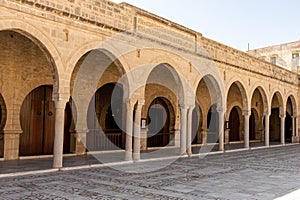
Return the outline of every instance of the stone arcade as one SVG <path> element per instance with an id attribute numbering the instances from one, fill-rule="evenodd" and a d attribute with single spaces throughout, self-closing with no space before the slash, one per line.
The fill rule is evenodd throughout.
<path id="1" fill-rule="evenodd" d="M 120 149 L 126 152 L 123 160 L 134 161 L 141 159 L 140 152 L 152 148 L 171 146 L 180 148 L 179 154 L 192 154 L 191 145 L 201 145 L 218 144 L 220 150 L 224 150 L 224 144 L 235 142 L 244 143 L 244 148 L 249 148 L 250 141 L 263 142 L 266 147 L 272 142 L 284 143 L 289 142 L 299 142 L 298 133 L 299 92 L 298 74 L 204 37 L 202 34 L 125 3 L 117 4 L 104 0 L 21 0 L 2 0 L 0 4 L 0 81 L 0 130 L 0 156 L 5 160 L 15 160 L 22 156 L 54 155 L 53 168 L 63 167 L 63 153 L 84 154 L 88 151 L 100 151 Z"/>

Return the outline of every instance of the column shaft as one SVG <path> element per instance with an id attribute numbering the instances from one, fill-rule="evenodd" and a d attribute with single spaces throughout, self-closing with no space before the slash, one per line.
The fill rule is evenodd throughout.
<path id="1" fill-rule="evenodd" d="M 133 125 L 133 108 L 130 103 L 131 102 L 127 102 L 126 109 L 127 114 L 125 115 L 127 116 L 126 121 L 126 138 L 125 157 L 125 161 L 131 161 L 132 159 L 132 141 L 133 131 L 132 133 Z"/>
<path id="2" fill-rule="evenodd" d="M 186 146 L 187 126 L 186 128 L 187 120 L 187 108 L 186 108 L 183 106 L 179 107 L 181 108 L 181 112 L 180 125 L 180 153 L 181 155 L 185 155 L 186 153 Z"/>
<path id="3" fill-rule="evenodd" d="M 54 147 L 53 164 L 53 168 L 62 168 L 63 166 L 63 151 L 64 131 L 64 120 L 65 108 L 66 102 L 61 100 L 57 100 L 59 101 L 55 101 L 55 109 L 56 107 L 55 114 L 55 128 Z"/>
<path id="4" fill-rule="evenodd" d="M 244 146 L 245 148 L 249 148 L 250 147 L 249 142 L 249 120 L 250 116 L 247 112 L 245 115 L 244 113 Z"/>
<path id="5" fill-rule="evenodd" d="M 192 118 L 193 108 L 195 107 L 190 107 L 188 110 L 187 128 L 187 152 L 188 156 L 191 156 L 192 154 L 192 120 L 193 122 Z"/>
<path id="6" fill-rule="evenodd" d="M 141 115 L 142 107 L 144 103 L 143 101 L 138 101 L 137 107 L 135 111 L 135 115 L 134 132 L 134 149 L 133 160 L 135 161 L 139 161 L 140 159 L 140 145 L 141 138 L 140 140 L 141 126 Z"/>
<path id="7" fill-rule="evenodd" d="M 298 121 L 298 117 L 296 117 L 295 120 L 295 136 L 298 137 L 299 137 L 298 127 L 299 127 Z"/>
<path id="8" fill-rule="evenodd" d="M 224 151 L 224 111 L 218 111 L 219 127 L 218 125 L 219 129 L 218 128 L 219 135 L 219 149 L 220 151 Z"/>
<path id="9" fill-rule="evenodd" d="M 281 144 L 285 144 L 285 116 L 280 117 L 281 119 Z"/>
<path id="10" fill-rule="evenodd" d="M 296 121 L 294 117 L 292 117 L 292 137 L 296 136 L 295 125 L 295 121 Z"/>
<path id="11" fill-rule="evenodd" d="M 265 114 L 265 146 L 269 146 L 270 145 L 269 140 L 269 121 L 270 115 L 269 114 Z"/>

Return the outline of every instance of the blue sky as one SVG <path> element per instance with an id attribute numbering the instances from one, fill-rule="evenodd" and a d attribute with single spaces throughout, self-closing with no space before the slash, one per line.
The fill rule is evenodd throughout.
<path id="1" fill-rule="evenodd" d="M 149 11 L 202 33 L 204 36 L 235 48 L 246 51 L 248 47 L 248 43 L 250 43 L 250 49 L 273 45 L 283 43 L 300 40 L 300 19 L 299 15 L 300 11 L 300 0 L 250 0 L 246 1 L 242 0 L 125 0 L 126 2 Z M 124 1 L 116 0 L 112 0 L 118 3 Z"/>

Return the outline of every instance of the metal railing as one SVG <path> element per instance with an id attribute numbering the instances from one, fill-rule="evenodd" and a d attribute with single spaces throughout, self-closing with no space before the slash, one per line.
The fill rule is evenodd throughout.
<path id="1" fill-rule="evenodd" d="M 122 143 L 122 132 L 111 132 L 104 133 L 103 131 L 99 130 L 90 130 L 88 134 L 87 135 L 87 147 L 88 151 L 92 151 L 109 150 L 117 150 L 121 148 L 122 148 L 123 144 Z"/>

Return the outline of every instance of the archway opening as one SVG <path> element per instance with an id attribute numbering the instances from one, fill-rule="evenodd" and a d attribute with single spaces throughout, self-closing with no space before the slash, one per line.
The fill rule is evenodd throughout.
<path id="1" fill-rule="evenodd" d="M 230 128 L 229 135 L 229 141 L 240 141 L 240 119 L 239 108 L 237 107 L 233 107 L 230 113 L 229 120 L 229 130 Z"/>
<path id="2" fill-rule="evenodd" d="M 147 137 L 141 139 L 141 146 L 142 150 L 146 150 L 147 147 L 157 147 L 177 145 L 176 141 L 175 128 L 179 126 L 180 120 L 179 113 L 179 109 L 178 105 L 184 101 L 183 88 L 180 77 L 177 72 L 173 67 L 166 63 L 162 63 L 154 67 L 150 73 L 148 77 L 146 82 L 144 95 L 145 103 L 142 112 L 142 118 L 148 121 L 148 128 L 142 129 L 143 134 Z M 150 108 L 160 107 L 161 113 L 164 111 L 164 118 L 168 120 L 169 127 L 164 127 L 164 133 L 161 132 L 155 135 L 150 129 L 152 125 L 151 122 L 149 124 L 149 114 L 154 110 L 151 117 L 151 121 L 155 122 L 159 116 L 162 117 L 162 114 L 156 114 L 155 109 L 151 109 Z M 161 122 L 160 126 L 166 126 L 167 123 Z M 157 101 L 159 105 L 155 105 L 155 101 Z M 159 113 L 159 108 L 156 113 Z M 160 132 L 157 129 L 156 132 Z"/>
<path id="3" fill-rule="evenodd" d="M 13 117 L 7 122 L 5 129 L 8 131 L 13 130 L 21 132 L 20 137 L 11 138 L 12 141 L 6 144 L 6 155 L 17 158 L 15 149 L 20 148 L 19 151 L 20 155 L 30 155 L 51 154 L 51 148 L 46 145 L 37 147 L 38 150 L 34 151 L 34 147 L 27 147 L 34 144 L 29 140 L 32 136 L 28 136 L 28 129 L 22 133 L 25 121 L 34 121 L 33 117 L 26 116 L 27 120 L 23 118 L 21 123 L 20 119 L 21 111 L 24 100 L 27 94 L 34 89 L 42 85 L 53 85 L 55 92 L 58 93 L 58 72 L 54 59 L 45 46 L 39 39 L 39 35 L 30 35 L 25 31 L 18 29 L 11 30 L 0 31 L 0 55 L 1 59 L 0 70 L 1 81 L 5 83 L 1 91 L 5 98 L 10 99 L 14 99 L 14 101 L 7 102 L 7 107 L 14 108 L 9 110 L 14 113 L 8 114 Z M 30 113 L 32 108 L 23 108 L 27 104 L 26 101 L 22 109 Z M 39 127 L 36 124 L 35 129 L 44 129 Z M 26 142 L 24 141 L 24 137 L 28 137 Z M 46 133 L 43 137 L 49 137 Z M 32 123 L 31 127 L 35 127 Z M 8 86 L 13 85 L 13 88 Z M 29 127 L 28 123 L 26 126 Z"/>
<path id="4" fill-rule="evenodd" d="M 293 133 L 293 129 L 296 129 L 293 127 L 293 120 L 294 108 L 295 106 L 292 101 L 292 97 L 290 96 L 287 101 L 286 109 L 285 126 L 285 142 L 288 143 L 292 142 Z M 294 125 L 295 127 L 295 123 Z"/>
<path id="5" fill-rule="evenodd" d="M 265 92 L 262 87 L 257 87 L 254 91 L 252 96 L 251 103 L 251 114 L 249 123 L 250 127 L 249 132 L 249 139 L 252 140 L 258 140 L 263 141 L 264 135 L 264 124 L 263 126 L 264 120 L 264 113 L 268 110 L 267 99 Z"/>
<path id="6" fill-rule="evenodd" d="M 258 113 L 256 110 L 257 109 L 252 108 L 251 111 L 251 113 L 249 121 L 249 138 L 250 140 L 254 140 L 258 139 L 257 134 L 258 134 L 257 132 L 259 125 L 256 123 L 260 120 L 257 119 L 259 118 Z"/>
<path id="7" fill-rule="evenodd" d="M 76 153 L 80 154 L 86 151 L 118 150 L 124 148 L 125 144 L 125 133 L 120 130 L 125 130 L 125 124 L 122 120 L 126 120 L 126 117 L 121 115 L 127 114 L 122 110 L 126 108 L 123 105 L 124 96 L 128 97 L 129 86 L 125 70 L 119 60 L 110 52 L 105 49 L 100 48 L 98 49 L 94 49 L 84 54 L 78 61 L 72 73 L 70 84 L 70 92 L 76 106 L 77 121 L 73 128 L 80 131 L 77 138 L 76 149 L 78 148 Z"/>
<path id="8" fill-rule="evenodd" d="M 281 121 L 280 116 L 280 112 L 282 104 L 282 100 L 281 102 L 278 96 L 280 94 L 275 93 L 273 97 L 271 107 L 270 124 L 269 133 L 270 131 L 270 141 L 273 142 L 280 142 Z"/>
<path id="9" fill-rule="evenodd" d="M 170 109 L 174 110 L 172 109 L 174 108 L 168 108 L 172 105 L 171 104 L 167 99 L 160 97 L 156 97 L 152 102 L 148 110 L 148 115 L 147 119 L 148 123 L 147 144 L 147 147 L 160 147 L 167 146 L 170 142 Z"/>
<path id="10" fill-rule="evenodd" d="M 89 131 L 87 135 L 87 147 L 88 151 L 113 150 L 124 149 L 125 145 L 125 135 L 122 130 L 123 122 L 123 89 L 121 85 L 114 83 L 107 83 L 98 89 L 89 105 L 88 117 L 87 118 L 87 123 Z"/>
<path id="11" fill-rule="evenodd" d="M 196 91 L 196 105 L 199 104 L 199 108 L 201 116 L 199 119 L 198 143 L 202 142 L 203 144 L 210 143 L 217 143 L 219 138 L 219 124 L 218 120 L 217 106 L 222 106 L 222 97 L 220 87 L 217 81 L 212 75 L 207 75 L 202 78 L 198 84 Z"/>

